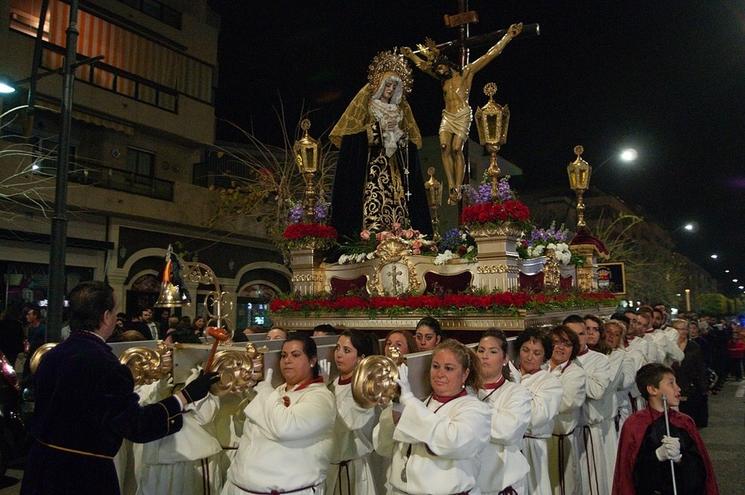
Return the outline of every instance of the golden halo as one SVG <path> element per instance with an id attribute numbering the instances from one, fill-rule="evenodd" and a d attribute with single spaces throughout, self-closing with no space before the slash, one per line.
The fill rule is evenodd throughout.
<path id="1" fill-rule="evenodd" d="M 383 51 L 378 53 L 371 62 L 368 68 L 368 80 L 373 90 L 377 89 L 385 74 L 392 73 L 398 76 L 402 82 L 403 88 L 403 92 L 408 95 L 411 91 L 413 82 L 412 71 L 405 58 L 394 49 L 393 51 Z"/>

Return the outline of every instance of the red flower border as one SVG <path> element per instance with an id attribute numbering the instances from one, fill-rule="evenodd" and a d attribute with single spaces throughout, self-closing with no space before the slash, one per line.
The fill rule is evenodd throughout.
<path id="1" fill-rule="evenodd" d="M 508 312 L 512 310 L 521 309 L 549 310 L 559 307 L 586 307 L 616 300 L 616 296 L 609 292 L 585 292 L 581 293 L 535 294 L 523 292 L 499 292 L 501 293 L 481 294 L 412 295 L 395 297 L 391 296 L 367 297 L 353 295 L 310 299 L 274 299 L 270 304 L 271 313 L 318 312 L 345 312 L 349 311 L 378 312 L 426 309 L 430 311 L 485 311 Z"/>
<path id="2" fill-rule="evenodd" d="M 461 216 L 461 224 L 486 223 L 509 221 L 526 222 L 530 217 L 530 210 L 525 204 L 518 200 L 509 200 L 502 202 L 490 202 L 471 205 L 464 207 Z"/>
<path id="3" fill-rule="evenodd" d="M 283 238 L 287 240 L 298 240 L 308 238 L 335 239 L 337 238 L 337 232 L 334 227 L 316 223 L 296 223 L 287 226 L 283 233 Z"/>

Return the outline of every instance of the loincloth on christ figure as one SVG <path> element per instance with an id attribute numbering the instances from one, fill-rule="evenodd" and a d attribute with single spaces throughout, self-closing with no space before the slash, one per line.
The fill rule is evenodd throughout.
<path id="1" fill-rule="evenodd" d="M 459 137 L 465 142 L 468 138 L 472 117 L 472 109 L 467 105 L 454 112 L 451 112 L 445 109 L 442 112 L 442 118 L 439 130 L 440 135 L 444 132 L 451 133 Z"/>

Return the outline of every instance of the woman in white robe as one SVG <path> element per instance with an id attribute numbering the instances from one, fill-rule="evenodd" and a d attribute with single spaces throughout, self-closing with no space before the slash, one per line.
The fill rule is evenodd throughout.
<path id="1" fill-rule="evenodd" d="M 400 400 L 395 409 L 389 406 L 382 412 L 379 424 L 374 428 L 373 441 L 377 452 L 392 458 L 388 473 L 388 494 L 445 495 L 468 493 L 478 493 L 478 476 L 482 451 L 488 441 L 491 416 L 489 407 L 468 390 L 480 389 L 481 377 L 475 353 L 457 341 L 449 339 L 437 346 L 433 352 L 430 373 L 431 395 L 423 402 L 414 396 L 408 381 L 408 370 L 404 364 L 399 369 Z"/>
<path id="2" fill-rule="evenodd" d="M 519 367 L 520 383 L 531 392 L 531 409 L 530 424 L 523 438 L 523 453 L 527 458 L 530 468 L 527 478 L 527 493 L 534 495 L 548 495 L 552 493 L 548 470 L 548 453 L 547 442 L 553 431 L 554 419 L 558 412 L 563 393 L 560 381 L 548 371 L 541 368 L 552 352 L 551 340 L 546 333 L 536 328 L 528 328 L 517 337 L 516 346 L 519 352 Z"/>
<path id="3" fill-rule="evenodd" d="M 491 409 L 490 436 L 489 442 L 481 454 L 482 465 L 479 475 L 479 485 L 482 495 L 506 493 L 524 494 L 524 479 L 530 469 L 527 461 L 521 451 L 523 436 L 530 422 L 531 394 L 521 385 L 509 380 L 509 369 L 506 365 L 508 345 L 506 335 L 501 330 L 489 329 L 481 337 L 477 351 L 484 383 L 478 391 L 478 398 L 489 405 Z"/>
<path id="4" fill-rule="evenodd" d="M 168 493 L 177 493 L 181 495 L 217 495 L 222 487 L 223 479 L 220 467 L 220 457 L 222 448 L 214 435 L 207 430 L 211 425 L 219 404 L 218 398 L 209 393 L 204 399 L 187 405 L 184 411 L 182 430 L 172 435 L 142 445 L 141 468 L 137 477 L 137 495 L 158 495 Z M 200 372 L 197 368 L 186 381 L 188 383 L 197 377 Z"/>
<path id="5" fill-rule="evenodd" d="M 603 443 L 611 422 L 611 414 L 610 409 L 611 395 L 615 393 L 615 388 L 610 386 L 612 381 L 610 364 L 607 356 L 588 347 L 585 320 L 579 315 L 571 315 L 564 319 L 564 325 L 576 334 L 580 343 L 580 351 L 576 359 L 586 372 L 586 400 L 582 407 L 579 426 L 575 431 L 579 452 L 580 467 L 582 475 L 582 493 L 590 495 L 604 495 L 610 492 L 609 476 L 604 456 Z"/>
<path id="6" fill-rule="evenodd" d="M 574 433 L 578 423 L 582 406 L 586 397 L 585 387 L 586 383 L 586 373 L 575 359 L 579 351 L 579 340 L 574 332 L 561 324 L 550 331 L 553 347 L 552 354 L 547 366 L 548 371 L 559 380 L 564 390 L 559 411 L 555 419 L 553 433 L 548 445 L 549 449 L 549 474 L 554 495 L 573 495 L 581 493 L 581 478 L 577 445 Z"/>
<path id="7" fill-rule="evenodd" d="M 280 358 L 280 369 L 285 383 L 275 388 L 271 384 L 273 370 L 267 370 L 263 381 L 255 387 L 257 395 L 245 408 L 246 420 L 237 453 L 229 469 L 222 495 L 264 494 L 290 492 L 296 495 L 318 494 L 323 490 L 331 453 L 333 428 L 336 415 L 334 395 L 328 390 L 319 374 L 316 344 L 311 338 L 303 335 L 294 335 L 283 342 Z"/>
<path id="8" fill-rule="evenodd" d="M 346 330 L 339 336 L 334 353 L 334 359 L 339 375 L 330 386 L 335 395 L 337 415 L 334 427 L 332 452 L 326 483 L 326 495 L 376 495 L 375 484 L 369 461 L 369 456 L 373 450 L 372 431 L 377 422 L 376 408 L 366 409 L 356 403 L 352 395 L 352 376 L 359 362 L 365 357 L 374 353 L 376 343 L 370 335 L 361 332 Z"/>

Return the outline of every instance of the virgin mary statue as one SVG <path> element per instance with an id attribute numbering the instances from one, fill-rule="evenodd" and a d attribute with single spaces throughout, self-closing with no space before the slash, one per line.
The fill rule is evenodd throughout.
<path id="1" fill-rule="evenodd" d="M 411 70 L 404 58 L 394 52 L 387 51 L 377 54 L 369 67 L 368 82 L 355 96 L 330 134 L 331 142 L 340 148 L 332 194 L 331 224 L 335 227 L 341 238 L 357 239 L 363 229 L 372 233 L 395 229 L 394 225 L 406 228 L 411 227 L 431 236 L 432 229 L 419 162 L 418 150 L 422 143 L 421 135 L 405 97 L 411 90 L 412 79 Z"/>

